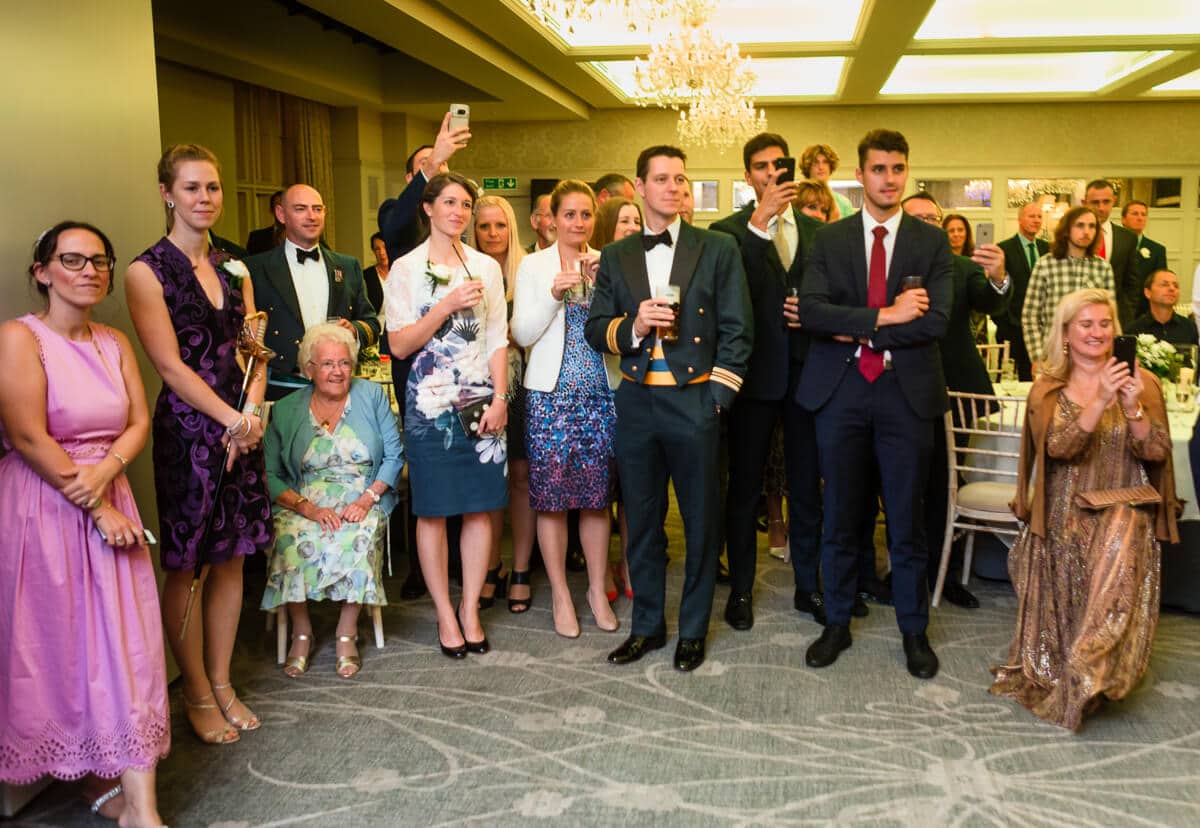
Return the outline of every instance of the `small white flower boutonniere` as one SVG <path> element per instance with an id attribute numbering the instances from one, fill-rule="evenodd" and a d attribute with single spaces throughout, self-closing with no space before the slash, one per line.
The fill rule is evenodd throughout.
<path id="1" fill-rule="evenodd" d="M 334 269 L 334 278 L 335 282 L 340 283 L 344 282 L 344 275 L 342 269 Z"/>
<path id="2" fill-rule="evenodd" d="M 240 260 L 233 258 L 229 258 L 220 263 L 219 268 L 229 276 L 231 285 L 236 288 L 240 288 L 243 280 L 249 277 L 249 271 L 245 264 Z"/>
<path id="3" fill-rule="evenodd" d="M 1142 257 L 1143 258 L 1147 259 L 1151 257 L 1151 251 L 1145 247 L 1139 248 L 1139 252 Z"/>

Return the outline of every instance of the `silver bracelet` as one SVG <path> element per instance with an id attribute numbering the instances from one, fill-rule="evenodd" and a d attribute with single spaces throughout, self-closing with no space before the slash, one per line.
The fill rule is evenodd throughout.
<path id="1" fill-rule="evenodd" d="M 368 487 L 364 492 L 372 499 L 375 504 L 379 504 L 381 501 L 381 496 L 372 489 Z"/>
<path id="2" fill-rule="evenodd" d="M 232 438 L 237 439 L 244 437 L 250 433 L 251 427 L 248 419 L 243 415 L 239 415 L 238 419 L 226 429 L 226 434 Z M 246 427 L 240 434 L 235 431 L 240 426 Z"/>
<path id="3" fill-rule="evenodd" d="M 119 453 L 112 449 L 110 449 L 109 454 L 119 461 L 123 468 L 127 468 L 129 464 L 129 461 Z"/>
<path id="4" fill-rule="evenodd" d="M 247 401 L 242 409 L 242 415 L 252 415 L 261 418 L 263 409 L 263 405 Z"/>

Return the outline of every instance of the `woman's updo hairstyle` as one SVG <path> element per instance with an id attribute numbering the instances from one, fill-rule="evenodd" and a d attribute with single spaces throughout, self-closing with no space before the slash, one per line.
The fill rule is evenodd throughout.
<path id="1" fill-rule="evenodd" d="M 220 164 L 214 153 L 205 147 L 197 144 L 183 143 L 167 146 L 157 165 L 158 182 L 168 191 L 172 189 L 180 164 L 193 161 L 211 162 L 220 177 L 221 169 Z M 171 231 L 174 221 L 174 210 L 164 202 L 167 233 Z"/>

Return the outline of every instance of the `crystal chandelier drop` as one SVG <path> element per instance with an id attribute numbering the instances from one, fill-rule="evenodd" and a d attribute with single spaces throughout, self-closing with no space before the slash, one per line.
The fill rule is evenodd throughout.
<path id="1" fill-rule="evenodd" d="M 657 24 L 690 12 L 694 8 L 707 8 L 709 14 L 717 0 L 523 0 L 529 10 L 552 28 L 557 28 L 573 35 L 579 26 L 586 26 L 611 15 L 617 15 L 625 21 L 627 30 L 631 32 L 649 32 Z"/>
<path id="2" fill-rule="evenodd" d="M 750 70 L 750 58 L 741 56 L 737 45 L 728 43 L 716 36 L 705 24 L 712 7 L 692 3 L 686 14 L 681 17 L 682 28 L 653 44 L 646 60 L 635 59 L 634 77 L 637 89 L 634 98 L 641 106 L 655 105 L 677 109 L 705 97 L 736 99 L 749 94 L 758 77 Z"/>
<path id="3" fill-rule="evenodd" d="M 731 146 L 741 143 L 750 136 L 767 130 L 767 121 L 764 110 L 755 110 L 752 100 L 738 96 L 707 96 L 695 100 L 686 111 L 681 111 L 677 131 L 680 142 L 686 146 L 713 147 L 723 153 Z"/>

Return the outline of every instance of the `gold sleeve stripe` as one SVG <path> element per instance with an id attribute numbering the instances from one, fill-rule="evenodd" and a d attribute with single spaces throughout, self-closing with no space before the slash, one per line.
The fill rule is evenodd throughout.
<path id="1" fill-rule="evenodd" d="M 740 384 L 735 384 L 729 381 L 728 379 L 713 372 L 711 377 L 711 381 L 717 382 L 729 388 L 735 392 L 740 391 Z"/>
<path id="2" fill-rule="evenodd" d="M 618 355 L 621 353 L 617 339 L 617 332 L 620 325 L 625 317 L 619 317 L 611 320 L 606 331 L 606 343 L 611 353 Z"/>
<path id="3" fill-rule="evenodd" d="M 736 391 L 740 390 L 743 382 L 741 377 L 729 370 L 719 367 L 712 368 L 712 379 L 725 385 Z"/>

